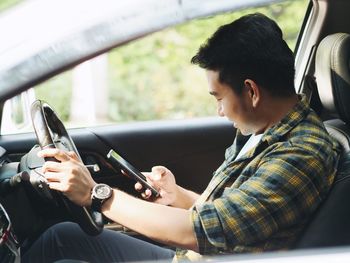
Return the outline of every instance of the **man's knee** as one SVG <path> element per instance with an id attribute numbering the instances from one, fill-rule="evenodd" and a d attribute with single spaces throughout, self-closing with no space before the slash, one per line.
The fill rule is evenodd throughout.
<path id="1" fill-rule="evenodd" d="M 78 239 L 82 238 L 85 234 L 77 224 L 70 222 L 62 222 L 64 223 L 59 223 L 51 227 L 45 232 L 44 233 L 42 237 L 45 241 L 46 242 L 55 242 L 55 245 L 61 246 L 61 245 L 76 241 L 76 239 Z"/>

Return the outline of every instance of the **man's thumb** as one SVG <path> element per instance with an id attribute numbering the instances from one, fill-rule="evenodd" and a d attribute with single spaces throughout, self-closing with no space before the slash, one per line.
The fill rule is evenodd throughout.
<path id="1" fill-rule="evenodd" d="M 161 178 L 166 172 L 166 168 L 162 166 L 155 166 L 153 167 L 152 168 L 152 172 L 150 178 L 152 180 L 157 180 L 161 179 Z"/>

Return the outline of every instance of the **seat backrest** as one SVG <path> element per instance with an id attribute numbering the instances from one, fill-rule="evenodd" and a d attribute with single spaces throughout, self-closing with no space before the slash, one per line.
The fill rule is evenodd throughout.
<path id="1" fill-rule="evenodd" d="M 342 246 L 350 244 L 350 148 L 350 71 L 349 67 L 350 55 L 350 36 L 345 33 L 337 33 L 326 37 L 321 42 L 317 50 L 315 70 L 318 92 L 324 109 L 332 116 L 336 116 L 335 118 L 324 122 L 328 132 L 342 145 L 342 153 L 340 157 L 337 174 L 335 180 L 328 196 L 315 213 L 296 244 L 295 248 L 310 248 L 336 246 Z"/>

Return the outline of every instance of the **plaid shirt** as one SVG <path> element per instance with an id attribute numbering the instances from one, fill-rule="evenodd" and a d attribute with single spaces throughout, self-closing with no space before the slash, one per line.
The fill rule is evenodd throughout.
<path id="1" fill-rule="evenodd" d="M 269 251 L 268 250 L 286 249 L 291 246 L 307 221 L 326 195 L 333 181 L 338 157 L 339 146 L 329 135 L 320 119 L 309 107 L 304 96 L 293 109 L 276 125 L 266 131 L 257 146 L 235 160 L 248 138 L 244 136 L 238 131 L 233 145 L 226 150 L 225 160 L 215 173 L 207 188 L 196 202 L 192 209 L 191 219 L 197 240 L 200 253 L 208 255 L 212 254 Z M 179 249 L 176 254 L 181 257 L 188 252 Z"/>

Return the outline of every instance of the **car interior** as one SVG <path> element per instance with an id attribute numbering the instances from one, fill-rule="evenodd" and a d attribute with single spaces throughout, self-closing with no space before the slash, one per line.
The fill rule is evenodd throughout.
<path id="1" fill-rule="evenodd" d="M 344 1 L 340 1 L 334 4 L 330 2 L 322 2 L 319 4 L 328 4 L 324 23 L 315 53 L 312 71 L 309 67 L 309 73 L 305 74 L 304 90 L 308 90 L 312 92 L 311 100 L 311 104 L 324 120 L 325 125 L 329 133 L 339 142 L 342 147 L 342 152 L 339 161 L 337 175 L 329 195 L 324 202 L 318 209 L 306 228 L 304 232 L 296 244 L 296 248 L 306 248 L 327 247 L 344 246 L 349 245 L 350 233 L 347 224 L 349 217 L 349 210 L 344 207 L 344 200 L 348 197 L 349 187 L 349 145 L 350 141 L 349 116 L 349 108 L 348 104 L 349 98 L 349 53 L 350 49 L 349 36 L 349 24 L 347 18 L 337 19 L 345 15 L 342 8 L 346 8 L 347 3 Z"/>
<path id="2" fill-rule="evenodd" d="M 336 116 L 325 121 L 325 125 L 330 134 L 339 142 L 342 147 L 342 151 L 338 166 L 337 176 L 328 197 L 318 210 L 311 221 L 300 239 L 296 245 L 297 248 L 305 248 L 335 246 L 348 245 L 350 238 L 350 233 L 347 224 L 350 215 L 348 209 L 344 209 L 344 201 L 347 197 L 349 192 L 349 179 L 350 175 L 349 156 L 350 142 L 349 117 L 350 109 L 348 105 L 350 88 L 349 84 L 350 76 L 349 65 L 350 39 L 350 35 L 346 33 L 336 33 L 326 36 L 320 43 L 316 51 L 315 68 L 315 73 L 318 93 L 324 110 L 331 116 Z"/>
<path id="3" fill-rule="evenodd" d="M 34 178 L 35 171 L 45 161 L 35 156 L 38 150 L 53 142 L 43 141 L 49 136 L 62 148 L 77 151 L 85 165 L 99 167 L 90 171 L 96 182 L 102 182 L 114 187 L 118 187 L 133 195 L 138 196 L 134 188 L 134 181 L 123 175 L 118 167 L 109 161 L 107 157 L 108 152 L 113 149 L 141 171 L 147 171 L 153 166 L 161 164 L 167 167 L 175 174 L 178 184 L 199 193 L 204 190 L 215 170 L 223 161 L 225 149 L 231 145 L 236 131 L 230 122 L 217 118 L 165 121 L 154 121 L 73 129 L 66 131 L 63 125 L 50 107 L 40 103 L 32 115 L 39 114 L 43 120 L 35 122 L 39 131 L 30 133 L 0 135 L 0 202 L 8 214 L 19 245 L 25 249 L 29 247 L 44 230 L 56 223 L 68 220 L 77 222 L 88 232 L 96 235 L 103 227 L 124 232 L 142 239 L 146 238 L 102 217 L 96 218 L 87 211 L 71 204 L 63 197 L 49 192 L 42 183 L 40 175 Z M 350 245 L 350 210 L 347 206 L 347 200 L 350 196 L 350 103 L 350 21 L 348 17 L 350 2 L 346 0 L 312 0 L 310 4 L 297 42 L 296 63 L 296 88 L 308 96 L 311 106 L 321 117 L 329 133 L 340 143 L 342 150 L 338 165 L 338 171 L 330 193 L 312 217 L 293 249 L 327 248 Z M 16 91 L 11 91 L 12 96 L 25 89 L 21 87 Z M 5 100 L 0 102 L 0 113 L 2 113 Z M 32 181 L 25 171 L 31 171 Z M 83 61 L 77 60 L 75 65 Z M 32 82 L 27 88 L 33 87 Z"/>

